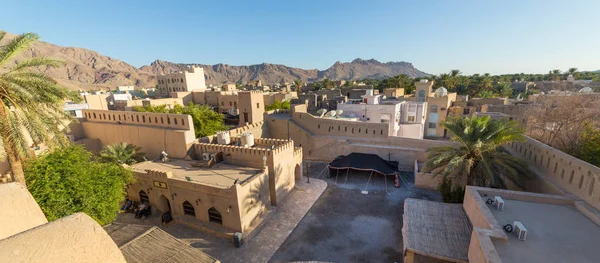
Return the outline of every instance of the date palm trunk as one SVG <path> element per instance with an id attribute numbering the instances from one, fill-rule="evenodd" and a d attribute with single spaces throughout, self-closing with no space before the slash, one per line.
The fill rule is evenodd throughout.
<path id="1" fill-rule="evenodd" d="M 12 173 L 12 177 L 13 181 L 17 182 L 23 185 L 23 186 L 27 186 L 27 184 L 25 178 L 22 164 L 21 160 L 17 157 L 15 155 L 11 150 L 7 149 L 5 149 L 6 151 L 7 157 Z"/>

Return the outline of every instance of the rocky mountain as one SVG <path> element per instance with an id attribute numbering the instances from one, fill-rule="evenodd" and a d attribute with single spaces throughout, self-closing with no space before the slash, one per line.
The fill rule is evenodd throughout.
<path id="1" fill-rule="evenodd" d="M 263 83 L 272 83 L 291 82 L 296 79 L 301 79 L 306 82 L 318 81 L 327 78 L 331 80 L 355 80 L 369 78 L 381 79 L 401 74 L 405 74 L 411 77 L 422 77 L 430 75 L 418 70 L 411 63 L 405 62 L 391 62 L 383 63 L 373 59 L 365 60 L 358 58 L 351 62 L 347 63 L 336 62 L 333 66 L 325 70 L 321 71 L 314 69 L 308 70 L 290 67 L 284 65 L 264 63 L 256 65 L 244 66 L 233 66 L 225 64 L 208 65 L 198 64 L 181 64 L 158 60 L 154 61 L 150 65 L 141 67 L 140 70 L 149 74 L 166 74 L 172 72 L 183 70 L 187 67 L 193 65 L 202 67 L 206 76 L 208 84 L 237 83 L 246 83 L 252 80 L 262 80 Z"/>
<path id="2" fill-rule="evenodd" d="M 156 74 L 165 74 L 182 70 L 191 65 L 203 66 L 208 84 L 239 83 L 247 83 L 252 80 L 261 80 L 264 84 L 287 82 L 291 82 L 296 79 L 301 79 L 306 82 L 318 81 L 327 78 L 331 80 L 352 80 L 368 78 L 384 78 L 401 74 L 405 74 L 411 77 L 420 77 L 430 75 L 415 68 L 410 62 L 391 62 L 383 63 L 373 59 L 367 60 L 357 59 L 348 63 L 337 62 L 329 68 L 322 71 L 315 69 L 308 70 L 290 67 L 283 65 L 266 63 L 246 66 L 233 66 L 225 64 L 208 65 L 175 63 L 157 60 L 148 65 L 137 68 L 124 62 L 87 49 L 71 47 L 63 47 L 44 42 L 37 42 L 18 59 L 46 56 L 64 60 L 66 63 L 64 67 L 56 68 L 46 68 L 41 70 L 57 80 L 63 85 L 73 90 L 109 89 L 121 85 L 134 85 L 139 88 L 156 86 L 155 78 Z M 0 42 L 0 46 L 17 35 L 9 34 Z"/>

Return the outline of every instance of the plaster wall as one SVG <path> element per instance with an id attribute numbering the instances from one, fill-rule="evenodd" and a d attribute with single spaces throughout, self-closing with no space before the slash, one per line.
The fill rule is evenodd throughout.
<path id="1" fill-rule="evenodd" d="M 87 103 L 89 109 L 102 110 L 109 110 L 108 104 L 107 100 L 108 100 L 109 95 L 103 94 L 93 95 L 89 94 L 84 96 L 85 103 Z"/>
<path id="2" fill-rule="evenodd" d="M 548 180 L 585 201 L 596 208 L 600 210 L 600 168 L 581 160 L 542 143 L 529 137 L 526 137 L 526 142 L 515 142 L 505 146 L 512 154 L 521 158 L 534 168 L 534 172 L 543 179 Z"/>
<path id="3" fill-rule="evenodd" d="M 0 226 L 0 240 L 35 227 L 45 224 L 48 222 L 45 216 L 33 197 L 23 185 L 16 183 L 9 183 L 5 184 L 0 184 L 0 207 Z"/>
<path id="4" fill-rule="evenodd" d="M 218 101 L 218 111 L 222 113 L 227 112 L 233 112 L 233 111 L 238 109 L 238 95 L 236 94 L 230 94 L 222 93 L 217 97 Z"/>
<path id="5" fill-rule="evenodd" d="M 254 123 L 258 123 L 263 121 L 264 107 L 265 107 L 263 93 L 259 91 L 247 91 L 243 92 L 238 92 L 238 100 L 240 119 L 240 126 Z"/>
<path id="6" fill-rule="evenodd" d="M 292 114 L 293 121 L 315 135 L 341 136 L 350 137 L 360 137 L 381 138 L 387 138 L 389 134 L 388 124 L 380 123 L 374 123 L 356 122 L 333 119 L 327 119 L 319 118 L 307 113 L 296 112 Z"/>
<path id="7" fill-rule="evenodd" d="M 266 164 L 268 168 L 269 180 L 269 188 L 271 205 L 277 205 L 279 200 L 284 199 L 291 191 L 295 185 L 295 179 L 297 166 L 301 166 L 302 160 L 302 150 L 294 148 L 294 142 L 281 139 L 269 139 L 255 138 L 255 142 L 257 146 L 266 145 L 274 145 L 274 149 L 267 149 L 268 147 L 259 147 L 247 148 L 230 145 L 222 145 L 206 143 L 198 143 L 193 145 L 196 156 L 201 156 L 202 153 L 212 153 L 223 152 L 224 162 L 231 164 L 261 169 L 265 165 L 263 158 L 266 157 Z"/>
<path id="8" fill-rule="evenodd" d="M 103 145 L 108 145 L 116 143 L 125 142 L 141 147 L 150 159 L 156 159 L 164 149 L 172 158 L 184 158 L 190 145 L 195 139 L 194 131 L 191 116 L 178 114 L 166 114 L 111 111 L 101 111 L 87 110 L 83 112 L 87 119 L 82 122 L 84 132 L 87 138 L 94 139 L 99 139 Z"/>
<path id="9" fill-rule="evenodd" d="M 126 261 L 118 247 L 100 225 L 91 218 L 83 213 L 77 213 L 34 228 L 33 228 L 10 237 L 0 240 L 0 262 L 10 262 L 14 263 L 23 262 L 120 262 L 125 263 Z"/>
<path id="10" fill-rule="evenodd" d="M 164 202 L 167 200 L 174 218 L 179 221 L 190 224 L 197 223 L 196 220 L 202 223 L 210 224 L 208 210 L 213 207 L 219 211 L 222 217 L 222 226 L 233 231 L 244 232 L 252 222 L 267 207 L 269 194 L 267 186 L 268 177 L 267 173 L 261 173 L 241 183 L 229 186 L 215 187 L 173 178 L 170 171 L 152 170 L 148 171 L 136 171 L 136 182 L 128 186 L 127 191 L 129 199 L 140 202 L 140 191 L 144 191 L 148 196 L 151 205 L 164 213 L 168 208 Z M 195 215 L 184 214 L 183 204 L 187 201 L 194 207 Z M 157 187 L 155 183 L 165 183 L 166 188 Z"/>

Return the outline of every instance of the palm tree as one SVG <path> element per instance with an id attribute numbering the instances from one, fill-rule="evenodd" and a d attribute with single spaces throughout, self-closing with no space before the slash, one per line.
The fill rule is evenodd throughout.
<path id="1" fill-rule="evenodd" d="M 303 81 L 301 79 L 297 79 L 293 81 L 293 86 L 295 87 L 295 91 L 297 92 L 301 92 L 304 85 Z"/>
<path id="2" fill-rule="evenodd" d="M 134 145 L 122 142 L 124 143 L 117 143 L 110 145 L 106 146 L 100 153 L 101 159 L 105 162 L 115 162 L 115 163 L 131 165 L 144 160 L 146 153 L 141 152 L 141 148 Z"/>
<path id="3" fill-rule="evenodd" d="M 0 127 L 1 147 L 10 165 L 14 181 L 26 185 L 22 164 L 22 160 L 33 157 L 32 145 L 43 144 L 50 148 L 66 145 L 69 140 L 60 132 L 69 116 L 63 110 L 64 99 L 74 95 L 67 90 L 59 86 L 55 80 L 35 69 L 39 67 L 56 67 L 62 65 L 62 61 L 44 57 L 40 57 L 28 59 L 21 59 L 17 62 L 13 62 L 23 50 L 27 50 L 33 43 L 39 39 L 38 35 L 31 33 L 27 33 L 15 37 L 0 48 Z M 0 30 L 0 42 L 6 36 L 6 32 Z"/>
<path id="4" fill-rule="evenodd" d="M 561 79 L 560 73 L 561 75 L 561 70 L 557 69 L 553 69 L 555 70 L 550 71 L 551 80 L 558 81 Z"/>
<path id="5" fill-rule="evenodd" d="M 332 89 L 334 88 L 334 84 L 333 81 L 332 81 L 327 78 L 322 81 L 323 87 L 323 89 Z"/>
<path id="6" fill-rule="evenodd" d="M 507 153 L 501 146 L 516 141 L 523 141 L 522 131 L 514 121 L 504 119 L 498 120 L 490 120 L 489 116 L 479 117 L 474 116 L 470 118 L 453 117 L 446 120 L 442 125 L 453 134 L 452 140 L 459 143 L 459 147 L 448 146 L 429 148 L 428 153 L 428 159 L 425 164 L 425 170 L 444 177 L 444 179 L 451 179 L 447 176 L 453 176 L 452 182 L 454 187 L 463 187 L 466 181 L 466 185 L 506 188 L 507 185 L 514 184 L 523 188 L 523 179 L 528 173 L 526 164 L 521 160 Z"/>
<path id="7" fill-rule="evenodd" d="M 579 73 L 577 68 L 569 68 L 568 70 L 568 74 L 573 76 L 576 80 L 579 76 Z"/>

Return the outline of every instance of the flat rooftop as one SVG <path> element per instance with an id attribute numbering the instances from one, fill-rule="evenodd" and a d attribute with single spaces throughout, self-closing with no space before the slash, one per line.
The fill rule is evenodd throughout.
<path id="1" fill-rule="evenodd" d="M 157 169 L 167 171 L 171 171 L 173 175 L 172 179 L 187 181 L 186 176 L 191 179 L 190 183 L 196 183 L 221 188 L 228 188 L 232 186 L 237 178 L 241 183 L 263 171 L 259 169 L 239 166 L 222 163 L 217 163 L 211 168 L 192 167 L 192 164 L 199 162 L 198 160 L 188 161 L 177 159 L 172 159 L 166 163 L 149 161 L 136 164 L 132 166 L 134 169 L 143 171 L 151 169 Z"/>
<path id="2" fill-rule="evenodd" d="M 558 205 L 505 199 L 505 206 L 503 212 L 491 207 L 490 210 L 500 226 L 511 224 L 515 221 L 520 221 L 528 231 L 526 241 L 517 240 L 515 233 L 506 233 L 509 239 L 507 243 L 499 241 L 493 241 L 500 258 L 504 263 L 519 262 L 598 262 L 600 258 L 600 227 L 581 213 L 573 205 Z"/>

